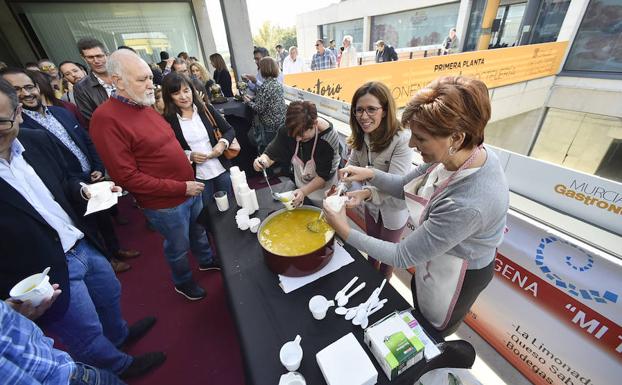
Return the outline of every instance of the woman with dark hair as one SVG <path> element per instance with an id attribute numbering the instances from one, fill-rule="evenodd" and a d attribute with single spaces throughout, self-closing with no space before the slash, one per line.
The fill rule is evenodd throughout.
<path id="1" fill-rule="evenodd" d="M 88 125 L 85 119 L 74 104 L 57 98 L 51 83 L 52 79 L 51 76 L 40 71 L 33 71 L 27 70 L 28 75 L 32 77 L 39 87 L 42 99 L 42 103 L 46 106 L 55 106 L 64 108 L 72 113 L 84 129 L 87 129 Z"/>
<path id="2" fill-rule="evenodd" d="M 282 85 L 277 80 L 279 73 L 278 63 L 272 57 L 263 57 L 259 63 L 259 71 L 264 80 L 262 84 L 257 87 L 254 99 L 244 94 L 244 102 L 253 109 L 256 115 L 253 124 L 254 141 L 256 142 L 258 153 L 261 153 L 272 140 L 284 124 L 285 114 L 287 107 L 284 97 L 284 91 Z"/>
<path id="3" fill-rule="evenodd" d="M 209 59 L 211 64 L 215 69 L 213 79 L 220 86 L 224 96 L 227 97 L 233 97 L 232 85 L 231 76 L 222 55 L 215 53 L 211 55 L 210 54 Z"/>
<path id="4" fill-rule="evenodd" d="M 234 130 L 218 112 L 210 104 L 206 105 L 200 100 L 192 81 L 183 74 L 172 72 L 163 79 L 162 88 L 162 96 L 164 103 L 164 117 L 172 127 L 176 137 L 194 167 L 196 180 L 205 184 L 205 188 L 202 194 L 204 206 L 214 201 L 213 194 L 217 191 L 225 191 L 229 194 L 233 193 L 229 173 L 230 161 L 224 157 L 223 153 L 235 137 Z M 217 127 L 223 135 L 219 140 L 214 133 Z"/>
<path id="5" fill-rule="evenodd" d="M 388 87 L 380 82 L 368 82 L 357 89 L 352 99 L 350 113 L 351 134 L 347 142 L 352 150 L 348 162 L 349 166 L 367 167 L 397 175 L 406 175 L 412 168 L 413 155 L 408 145 L 410 132 L 403 129 L 396 117 L 396 109 L 394 100 Z M 346 206 L 351 208 L 363 204 L 365 215 L 365 228 L 367 235 L 398 244 L 408 219 L 408 213 L 404 200 L 392 197 L 373 185 L 364 182 L 362 190 L 348 193 L 349 200 Z M 393 267 L 380 262 L 369 255 L 368 260 L 378 268 L 388 279 L 392 276 Z"/>
<path id="6" fill-rule="evenodd" d="M 502 240 L 509 206 L 509 189 L 500 161 L 493 151 L 484 145 L 484 130 L 492 112 L 487 86 L 478 80 L 460 76 L 449 76 L 439 78 L 417 92 L 402 112 L 402 125 L 411 127 L 410 145 L 419 151 L 425 163 L 408 174 L 397 175 L 383 172 L 377 169 L 349 166 L 342 169 L 339 174 L 347 181 L 367 181 L 373 186 L 396 198 L 404 199 L 415 230 L 397 244 L 377 239 L 350 228 L 344 210 L 336 212 L 325 204 L 326 219 L 344 241 L 389 265 L 401 268 L 416 267 L 411 284 L 416 319 L 425 326 L 432 326 L 446 337 L 456 330 L 478 296 L 493 278 L 496 249 Z"/>
<path id="7" fill-rule="evenodd" d="M 339 135 L 330 122 L 318 116 L 315 104 L 308 101 L 294 101 L 288 105 L 285 121 L 285 126 L 280 129 L 277 135 L 267 147 L 264 153 L 255 159 L 253 166 L 256 171 L 272 166 L 276 160 L 283 163 L 292 162 L 296 187 L 293 202 L 295 206 L 301 205 L 306 197 L 315 205 L 320 207 L 326 191 L 337 181 L 337 171 L 340 159 L 339 146 Z"/>

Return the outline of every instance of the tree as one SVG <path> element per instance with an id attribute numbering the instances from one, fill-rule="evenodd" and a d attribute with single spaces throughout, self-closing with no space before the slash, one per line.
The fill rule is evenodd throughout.
<path id="1" fill-rule="evenodd" d="M 260 28 L 257 34 L 253 36 L 253 43 L 255 46 L 267 48 L 272 56 L 276 55 L 275 45 L 280 44 L 286 49 L 297 44 L 296 31 L 294 26 L 285 28 L 272 25 L 270 21 L 265 21 Z"/>

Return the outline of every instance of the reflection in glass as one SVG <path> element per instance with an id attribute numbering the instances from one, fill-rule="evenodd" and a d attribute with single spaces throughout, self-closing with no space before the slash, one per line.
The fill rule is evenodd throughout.
<path id="1" fill-rule="evenodd" d="M 570 0 L 544 0 L 541 5 L 537 20 L 533 29 L 533 34 L 530 43 L 533 44 L 552 42 L 556 41 L 564 19 L 566 15 L 570 2 Z"/>
<path id="2" fill-rule="evenodd" d="M 351 35 L 354 41 L 353 44 L 357 52 L 361 52 L 363 47 L 363 19 L 356 19 L 342 22 L 320 25 L 320 34 L 327 48 L 329 44 L 329 41 L 334 39 L 337 48 L 342 46 L 343 37 L 346 35 Z"/>
<path id="3" fill-rule="evenodd" d="M 622 0 L 594 0 L 590 2 L 565 64 L 564 70 L 571 71 L 593 71 L 622 73 Z"/>
<path id="4" fill-rule="evenodd" d="M 441 44 L 443 40 L 448 34 L 449 29 L 454 27 L 458 16 L 459 2 L 443 5 L 372 17 L 371 30 L 370 50 L 375 50 L 375 41 L 382 40 L 396 48 L 412 47 Z"/>

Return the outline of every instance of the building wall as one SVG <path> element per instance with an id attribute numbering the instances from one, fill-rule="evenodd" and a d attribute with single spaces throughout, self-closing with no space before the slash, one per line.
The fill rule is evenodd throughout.
<path id="1" fill-rule="evenodd" d="M 309 60 L 315 52 L 314 44 L 318 37 L 318 25 L 350 20 L 367 18 L 373 16 L 393 13 L 451 3 L 460 2 L 455 0 L 385 0 L 381 1 L 367 0 L 348 0 L 314 11 L 298 15 L 296 20 L 297 40 L 299 53 L 305 60 Z M 363 24 L 367 27 L 364 32 L 364 36 L 370 36 L 369 24 L 371 23 L 367 22 Z M 464 8 L 466 12 L 467 7 L 461 7 L 461 11 Z M 465 2 L 469 0 L 461 0 Z"/>

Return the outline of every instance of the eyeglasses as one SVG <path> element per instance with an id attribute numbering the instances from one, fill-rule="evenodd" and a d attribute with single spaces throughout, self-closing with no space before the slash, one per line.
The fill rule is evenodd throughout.
<path id="1" fill-rule="evenodd" d="M 102 54 L 97 54 L 99 55 L 95 55 L 83 56 L 86 60 L 91 61 L 97 59 L 101 59 L 105 58 L 106 55 Z"/>
<path id="2" fill-rule="evenodd" d="M 50 71 L 48 70 L 56 69 L 56 66 L 53 64 L 48 64 L 50 65 L 45 65 L 41 66 L 41 70 L 44 71 Z"/>
<path id="3" fill-rule="evenodd" d="M 19 86 L 15 86 L 13 87 L 16 92 L 16 93 L 20 93 L 23 90 L 27 92 L 28 93 L 30 93 L 36 89 L 36 86 L 31 84 L 21 87 Z"/>
<path id="4" fill-rule="evenodd" d="M 356 116 L 361 117 L 363 114 L 363 112 L 366 112 L 368 116 L 372 116 L 376 114 L 379 110 L 383 110 L 383 107 L 380 107 L 370 106 L 365 108 L 359 107 L 357 107 L 354 111 Z"/>
<path id="5" fill-rule="evenodd" d="M 315 44 L 316 47 L 320 46 L 320 44 Z"/>
<path id="6" fill-rule="evenodd" d="M 17 112 L 19 108 L 19 104 L 14 110 L 11 119 L 0 119 L 0 131 L 6 131 L 12 129 L 14 124 Z"/>

